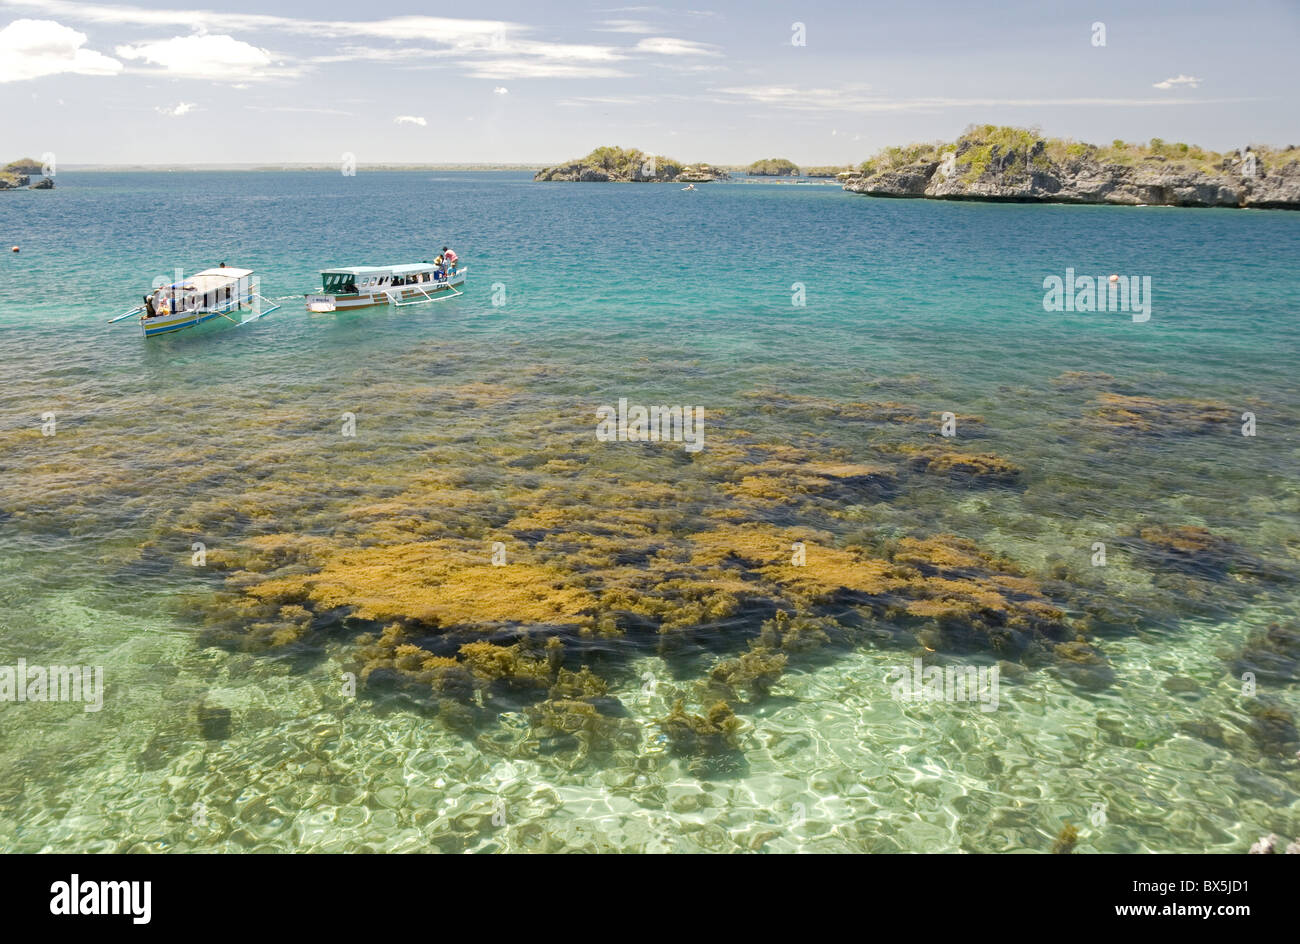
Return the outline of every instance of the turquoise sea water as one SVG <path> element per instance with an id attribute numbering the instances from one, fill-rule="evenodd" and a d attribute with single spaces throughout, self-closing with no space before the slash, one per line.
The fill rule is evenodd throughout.
<path id="1" fill-rule="evenodd" d="M 1284 716 L 1300 709 L 1295 663 L 1279 662 L 1244 696 L 1239 653 L 1253 633 L 1300 622 L 1300 390 L 1299 215 L 1275 212 L 878 201 L 829 187 L 755 183 L 701 187 L 534 184 L 524 173 L 362 173 L 60 173 L 55 191 L 0 194 L 0 241 L 23 249 L 0 257 L 0 664 L 104 665 L 107 688 L 102 712 L 59 703 L 0 703 L 0 846 L 8 850 L 312 850 L 1047 851 L 1065 821 L 1081 826 L 1080 851 L 1242 851 L 1263 832 L 1300 840 L 1300 767 Z M 924 650 L 868 635 L 829 658 L 793 660 L 768 699 L 745 709 L 735 769 L 714 777 L 666 749 L 660 721 L 715 657 L 708 642 L 686 661 L 631 643 L 605 674 L 639 740 L 605 757 L 527 749 L 527 713 L 512 709 L 468 736 L 411 701 L 365 687 L 352 699 L 339 684 L 350 657 L 348 620 L 295 649 L 246 652 L 201 636 L 205 604 L 228 586 L 216 567 L 191 567 L 191 543 L 201 539 L 215 557 L 255 535 L 290 533 L 366 548 L 394 515 L 431 538 L 487 539 L 521 510 L 574 501 L 614 519 L 656 486 L 672 491 L 671 513 L 817 529 L 846 546 L 860 538 L 956 534 L 1015 561 L 1081 621 L 1085 594 L 1115 617 L 1090 626 L 1115 675 L 1110 685 L 1089 688 L 1044 668 L 1004 682 L 998 709 L 893 700 L 885 676 Z M 935 444 L 942 412 L 957 416 L 957 442 L 1022 467 L 1014 486 L 908 476 L 893 493 L 750 503 L 708 471 L 710 450 L 742 432 L 834 462 L 882 462 L 881 443 Z M 145 341 L 134 324 L 105 324 L 178 266 L 191 273 L 221 261 L 254 269 L 283 308 L 262 320 Z M 427 260 L 449 242 L 470 268 L 465 296 L 433 305 L 308 316 L 297 296 L 317 289 L 319 268 Z M 707 415 L 704 451 L 594 443 L 594 410 L 625 397 L 634 403 L 702 405 Z M 1045 276 L 1150 276 L 1152 316 L 1042 310 Z M 1131 538 L 1146 526 L 1207 528 L 1226 566 L 1140 556 Z M 414 501 L 432 473 L 493 500 L 490 513 Z M 910 428 L 856 422 L 839 405 L 886 401 L 923 418 Z M 1135 428 L 1098 418 L 1100 407 L 1164 404 Z M 753 629 L 741 616 L 705 628 L 737 639 Z M 1193 423 L 1176 406 L 1193 400 L 1213 418 Z M 356 416 L 356 440 L 339 437 L 343 413 Z M 1092 567 L 1094 542 L 1108 544 L 1108 564 Z M 1255 414 L 1256 436 L 1240 435 L 1244 412 Z"/>

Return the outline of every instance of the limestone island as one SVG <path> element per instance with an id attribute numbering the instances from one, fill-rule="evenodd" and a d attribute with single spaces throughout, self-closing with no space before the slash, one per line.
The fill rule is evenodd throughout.
<path id="1" fill-rule="evenodd" d="M 770 158 L 756 161 L 749 165 L 745 172 L 751 176 L 799 176 L 800 172 L 799 167 L 790 160 L 781 158 Z"/>
<path id="2" fill-rule="evenodd" d="M 0 169 L 0 190 L 13 190 L 25 188 L 32 189 L 53 189 L 54 183 L 50 177 L 46 177 L 34 184 L 31 184 L 31 175 L 42 175 L 43 168 L 42 164 L 30 158 L 24 158 L 11 162 Z"/>
<path id="3" fill-rule="evenodd" d="M 804 172 L 804 176 L 811 178 L 840 178 L 847 179 L 857 174 L 857 170 L 850 166 L 840 165 L 838 166 L 816 166 L 807 168 Z"/>
<path id="4" fill-rule="evenodd" d="M 599 147 L 586 156 L 567 163 L 538 171 L 534 177 L 534 181 L 580 182 L 667 182 L 700 183 L 728 179 L 729 175 L 725 170 L 706 163 L 687 164 L 661 155 L 651 155 L 636 149 L 626 149 L 618 147 Z"/>
<path id="5" fill-rule="evenodd" d="M 955 142 L 888 147 L 866 162 L 843 184 L 846 191 L 874 196 L 1028 202 L 1300 209 L 1300 148 L 1247 147 L 1243 151 L 1219 153 L 1181 143 L 1168 143 L 1154 137 L 1146 146 L 1115 140 L 1108 147 L 1041 136 L 1036 130 L 984 125 L 972 127 Z"/>

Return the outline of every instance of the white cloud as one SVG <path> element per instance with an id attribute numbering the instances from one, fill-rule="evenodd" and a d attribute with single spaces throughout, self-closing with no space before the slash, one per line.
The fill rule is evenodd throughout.
<path id="1" fill-rule="evenodd" d="M 276 29 L 303 35 L 332 38 L 365 36 L 399 40 L 429 39 L 454 45 L 468 39 L 488 40 L 504 31 L 522 29 L 521 25 L 495 21 L 419 16 L 408 16 L 350 21 L 298 19 L 274 15 L 250 13 L 221 13 L 208 10 L 180 9 L 146 9 L 138 6 L 83 3 L 72 0 L 0 0 L 0 5 L 37 9 L 51 14 L 90 22 L 132 26 L 163 27 L 183 27 L 212 32 L 262 31 Z"/>
<path id="2" fill-rule="evenodd" d="M 640 40 L 635 47 L 637 51 L 647 53 L 676 56 L 693 55 L 716 56 L 720 54 L 714 46 L 694 41 L 667 37 L 655 37 Z"/>
<path id="3" fill-rule="evenodd" d="M 280 75 L 297 74 L 314 65 L 364 60 L 445 60 L 467 70 L 467 74 L 481 78 L 610 78 L 626 76 L 625 72 L 601 64 L 627 60 L 631 54 L 651 52 L 666 55 L 711 55 L 707 46 L 680 40 L 648 40 L 651 46 L 637 47 L 544 41 L 528 38 L 536 29 L 518 22 L 414 15 L 352 21 L 305 19 L 258 13 L 222 13 L 209 10 L 151 9 L 127 5 L 102 5 L 66 0 L 0 0 L 0 6 L 25 7 L 88 22 L 140 27 L 186 27 L 201 35 L 253 34 L 259 42 L 270 30 L 328 43 L 330 49 L 301 57 L 301 68 L 277 70 Z M 383 48 L 365 45 L 375 38 L 396 44 Z M 606 21 L 625 27 L 640 21 Z M 271 71 L 263 66 L 256 77 L 267 78 Z M 138 51 L 152 43 L 129 47 Z M 203 72 L 202 77 L 220 78 Z"/>
<path id="4" fill-rule="evenodd" d="M 1160 82 L 1154 83 L 1153 87 L 1161 89 L 1168 89 L 1176 87 L 1198 88 L 1200 84 L 1201 80 L 1195 77 L 1179 74 L 1178 76 L 1166 79 Z"/>
<path id="5" fill-rule="evenodd" d="M 227 35 L 212 35 L 202 34 L 117 46 L 116 53 L 124 59 L 143 62 L 160 67 L 164 73 L 179 77 L 199 78 L 231 82 L 296 74 L 294 70 L 279 66 L 268 51 Z"/>
<path id="6" fill-rule="evenodd" d="M 196 105 L 192 103 L 180 102 L 174 106 L 167 106 L 159 107 L 155 109 L 158 113 L 171 117 L 182 117 L 195 109 Z"/>
<path id="7" fill-rule="evenodd" d="M 0 82 L 19 81 L 63 73 L 90 75 L 110 75 L 120 73 L 124 67 L 117 60 L 84 47 L 88 39 L 85 34 L 50 20 L 17 19 L 0 31 Z"/>
<path id="8" fill-rule="evenodd" d="M 643 21 L 622 19 L 604 20 L 601 28 L 595 28 L 596 32 L 606 32 L 640 34 L 647 34 L 655 32 L 657 28 Z"/>
<path id="9" fill-rule="evenodd" d="M 468 74 L 476 78 L 503 80 L 523 78 L 617 78 L 627 74 L 615 68 L 539 60 L 507 59 L 470 60 L 460 65 Z"/>
<path id="10" fill-rule="evenodd" d="M 717 100 L 719 104 L 735 104 L 742 101 L 805 112 L 884 112 L 957 108 L 1091 106 L 1138 107 L 1160 105 L 1219 104 L 1256 100 L 1245 98 L 1198 99 L 1193 101 L 1164 98 L 955 98 L 942 97 L 892 98 L 873 92 L 866 86 L 838 88 L 801 88 L 777 86 L 714 88 L 715 93 L 728 97 Z"/>
<path id="11" fill-rule="evenodd" d="M 493 95 L 503 96 L 509 94 L 509 90 L 502 86 L 498 86 L 493 89 Z"/>
<path id="12" fill-rule="evenodd" d="M 401 115 L 394 118 L 394 123 L 399 124 L 406 124 L 417 125 L 423 127 L 427 125 L 427 121 L 424 117 L 407 115 Z"/>

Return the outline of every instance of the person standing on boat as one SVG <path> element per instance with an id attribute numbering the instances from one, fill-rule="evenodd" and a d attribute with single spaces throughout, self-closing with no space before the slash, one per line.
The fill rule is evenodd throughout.
<path id="1" fill-rule="evenodd" d="M 446 265 L 452 274 L 454 274 L 458 260 L 458 256 L 454 251 L 447 247 L 443 247 L 442 256 Z"/>

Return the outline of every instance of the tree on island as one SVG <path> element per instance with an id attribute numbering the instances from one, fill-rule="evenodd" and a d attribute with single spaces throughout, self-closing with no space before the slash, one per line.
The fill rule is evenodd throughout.
<path id="1" fill-rule="evenodd" d="M 746 173 L 752 176 L 799 176 L 799 167 L 788 159 L 778 158 L 771 158 L 753 162 L 746 169 Z"/>

